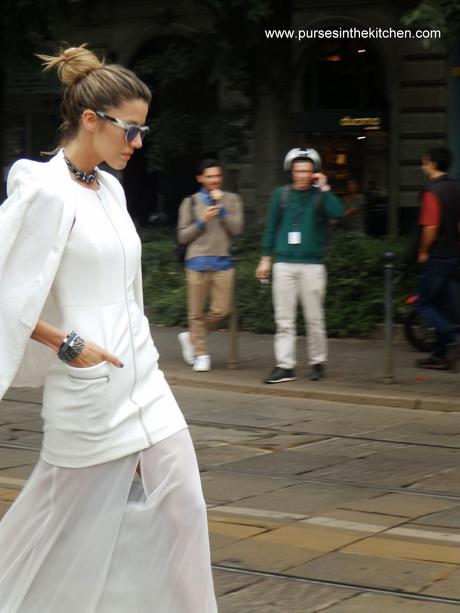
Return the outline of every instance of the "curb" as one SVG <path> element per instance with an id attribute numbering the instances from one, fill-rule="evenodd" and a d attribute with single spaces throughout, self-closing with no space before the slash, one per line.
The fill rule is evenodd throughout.
<path id="1" fill-rule="evenodd" d="M 340 402 L 350 404 L 376 406 L 431 411 L 454 412 L 460 412 L 460 403 L 448 398 L 422 397 L 409 394 L 405 395 L 388 394 L 372 394 L 344 388 L 333 390 L 329 385 L 327 389 L 319 389 L 311 387 L 300 388 L 296 386 L 271 385 L 255 384 L 247 384 L 225 380 L 216 377 L 212 380 L 201 377 L 191 377 L 184 375 L 167 373 L 167 379 L 170 385 L 175 385 L 187 387 L 261 395 Z"/>

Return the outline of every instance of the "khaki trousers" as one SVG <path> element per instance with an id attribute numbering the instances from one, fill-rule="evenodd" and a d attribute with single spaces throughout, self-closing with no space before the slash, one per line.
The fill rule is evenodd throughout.
<path id="1" fill-rule="evenodd" d="M 323 264 L 284 263 L 280 262 L 273 265 L 273 298 L 276 326 L 276 331 L 274 344 L 276 365 L 286 369 L 292 369 L 296 363 L 296 332 L 297 306 L 300 299 L 307 330 L 307 353 L 310 364 L 324 363 L 327 359 L 327 341 L 324 314 L 324 303 L 327 273 Z"/>
<path id="2" fill-rule="evenodd" d="M 219 323 L 231 313 L 232 307 L 235 271 L 233 268 L 225 271 L 198 271 L 187 269 L 188 319 L 190 338 L 195 350 L 195 355 L 208 355 L 207 342 L 208 333 L 218 327 Z M 205 312 L 206 305 L 209 299 L 209 310 Z"/>

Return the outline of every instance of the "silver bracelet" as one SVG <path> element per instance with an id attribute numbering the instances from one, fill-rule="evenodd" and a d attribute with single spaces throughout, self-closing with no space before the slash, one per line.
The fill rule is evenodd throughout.
<path id="1" fill-rule="evenodd" d="M 65 362 L 69 362 L 75 359 L 83 350 L 85 346 L 85 341 L 76 332 L 72 331 L 64 338 L 61 344 L 57 353 L 59 359 Z"/>

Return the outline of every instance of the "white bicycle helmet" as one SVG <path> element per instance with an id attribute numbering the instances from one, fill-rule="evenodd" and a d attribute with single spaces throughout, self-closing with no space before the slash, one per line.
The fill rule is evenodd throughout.
<path id="1" fill-rule="evenodd" d="M 310 159 L 313 163 L 315 172 L 319 172 L 321 169 L 321 158 L 319 154 L 315 149 L 311 148 L 294 148 L 289 151 L 286 156 L 284 160 L 284 171 L 290 171 L 291 169 L 293 160 L 300 158 L 306 158 Z"/>

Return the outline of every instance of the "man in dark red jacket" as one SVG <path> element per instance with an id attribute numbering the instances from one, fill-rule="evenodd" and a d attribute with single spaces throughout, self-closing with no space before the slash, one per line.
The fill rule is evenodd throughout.
<path id="1" fill-rule="evenodd" d="M 459 263 L 460 183 L 449 178 L 447 174 L 451 161 L 451 151 L 444 147 L 433 147 L 422 157 L 421 169 L 430 181 L 422 195 L 420 217 L 420 241 L 418 253 L 418 261 L 421 266 L 418 307 L 422 317 L 434 326 L 438 334 L 439 341 L 435 350 L 429 357 L 417 360 L 416 367 L 443 370 L 455 370 L 456 364 L 460 356 L 460 338 L 451 314 L 457 303 L 457 278 Z"/>

